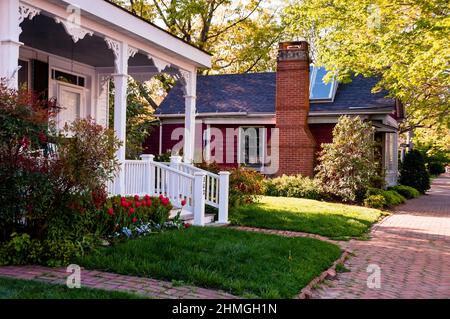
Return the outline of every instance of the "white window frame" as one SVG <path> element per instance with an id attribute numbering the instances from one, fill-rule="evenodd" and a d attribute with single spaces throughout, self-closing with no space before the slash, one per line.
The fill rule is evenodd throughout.
<path id="1" fill-rule="evenodd" d="M 254 168 L 259 171 L 263 173 L 264 169 L 266 154 L 266 127 L 264 126 L 254 126 L 248 125 L 250 126 L 240 126 L 238 132 L 238 142 L 237 153 L 238 151 L 237 157 L 238 165 L 240 166 L 246 163 L 242 163 L 241 159 L 242 153 L 242 145 L 243 147 L 242 139 L 243 131 L 246 129 L 250 128 L 254 128 L 258 130 L 261 130 L 261 135 L 259 139 L 260 143 L 259 147 L 260 151 L 261 165 L 258 167 L 254 167 Z"/>

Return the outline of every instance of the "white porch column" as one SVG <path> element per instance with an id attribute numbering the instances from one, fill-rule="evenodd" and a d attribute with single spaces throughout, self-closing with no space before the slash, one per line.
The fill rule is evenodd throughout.
<path id="1" fill-rule="evenodd" d="M 194 158 L 195 144 L 195 129 L 196 107 L 196 71 L 195 69 L 192 71 L 183 71 L 183 75 L 185 82 L 185 121 L 184 138 L 184 142 L 183 155 L 185 163 L 192 163 Z"/>
<path id="2" fill-rule="evenodd" d="M 17 71 L 18 73 L 19 47 L 23 44 L 19 42 L 20 29 L 19 24 L 20 24 L 19 17 L 19 0 L 1 0 L 0 3 L 0 79 L 6 80 L 8 88 L 17 89 L 18 87 L 18 82 Z"/>
<path id="3" fill-rule="evenodd" d="M 137 53 L 130 48 L 127 43 L 105 38 L 109 48 L 113 50 L 115 58 L 115 74 L 112 75 L 114 80 L 114 129 L 116 136 L 122 143 L 116 154 L 120 164 L 120 169 L 116 176 L 115 187 L 115 194 L 125 194 L 125 164 L 126 134 L 126 120 L 127 98 L 128 70 L 128 60 L 131 55 Z"/>

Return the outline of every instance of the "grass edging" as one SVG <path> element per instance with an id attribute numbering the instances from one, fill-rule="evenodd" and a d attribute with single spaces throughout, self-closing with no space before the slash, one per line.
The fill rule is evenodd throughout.
<path id="1" fill-rule="evenodd" d="M 298 299 L 310 299 L 312 296 L 312 291 L 314 290 L 314 286 L 322 282 L 326 279 L 330 279 L 335 277 L 336 275 L 336 266 L 339 264 L 343 264 L 348 257 L 350 256 L 351 252 L 347 250 L 344 250 L 341 256 L 335 261 L 331 267 L 323 272 L 319 276 L 315 278 L 306 286 L 301 290 L 297 298 Z"/>

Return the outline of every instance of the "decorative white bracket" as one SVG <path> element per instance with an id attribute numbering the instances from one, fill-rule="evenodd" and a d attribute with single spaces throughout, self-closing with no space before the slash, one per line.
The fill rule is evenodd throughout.
<path id="1" fill-rule="evenodd" d="M 105 37 L 105 42 L 106 42 L 109 49 L 113 51 L 114 57 L 115 67 L 117 71 L 119 68 L 118 62 L 120 57 L 120 44 L 118 41 Z"/>
<path id="2" fill-rule="evenodd" d="M 128 46 L 128 58 L 134 57 L 138 52 L 138 49 L 134 48 L 135 47 Z"/>
<path id="3" fill-rule="evenodd" d="M 59 17 L 55 17 L 55 22 L 63 25 L 65 30 L 72 38 L 74 42 L 75 43 L 76 43 L 81 39 L 82 39 L 87 35 L 93 36 L 94 33 L 91 31 L 81 27 L 81 26 L 77 24 L 67 20 L 58 18 Z"/>
<path id="4" fill-rule="evenodd" d="M 41 10 L 38 9 L 28 5 L 21 2 L 19 4 L 19 25 L 26 19 L 33 19 L 36 15 L 40 14 Z M 19 27 L 19 35 L 22 31 L 22 30 L 20 26 Z"/>
<path id="5" fill-rule="evenodd" d="M 189 95 L 188 85 L 190 85 L 190 82 L 191 72 L 181 69 L 178 70 L 179 74 L 179 80 L 182 82 L 183 86 L 183 90 L 185 95 Z"/>
<path id="6" fill-rule="evenodd" d="M 170 63 L 158 58 L 151 55 L 148 55 L 148 58 L 152 60 L 154 64 L 158 71 L 159 72 L 163 71 L 166 67 L 170 66 Z"/>

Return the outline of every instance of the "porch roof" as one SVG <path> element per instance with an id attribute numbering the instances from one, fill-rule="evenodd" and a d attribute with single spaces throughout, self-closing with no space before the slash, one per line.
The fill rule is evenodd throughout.
<path id="1" fill-rule="evenodd" d="M 103 37 L 109 37 L 117 41 L 126 41 L 130 46 L 179 68 L 185 69 L 198 68 L 210 68 L 212 55 L 186 42 L 172 34 L 124 9 L 108 0 L 21 0 L 22 3 L 29 5 L 40 10 L 41 14 L 32 19 L 23 21 L 21 25 L 24 30 L 28 29 L 35 33 L 31 36 L 38 45 L 41 39 L 48 44 L 46 48 L 36 48 L 53 53 L 65 45 L 66 37 L 54 37 L 55 33 L 59 32 L 51 18 L 55 17 L 65 20 L 69 19 L 71 12 L 69 6 L 80 9 L 81 17 L 81 27 L 92 32 L 94 36 L 83 36 L 74 46 L 81 46 L 79 52 L 86 54 L 90 51 L 95 53 L 98 58 L 105 52 L 108 62 L 102 62 L 101 58 L 94 62 L 79 60 L 80 62 L 96 66 L 110 65 L 110 55 L 102 50 L 98 51 L 100 44 L 104 47 Z M 31 30 L 30 27 L 42 21 L 46 15 L 49 19 L 46 24 L 40 25 L 41 30 Z M 20 40 L 28 45 L 22 38 L 27 36 L 22 32 Z M 130 61 L 130 65 L 144 65 Z M 36 45 L 29 45 L 35 48 Z"/>

